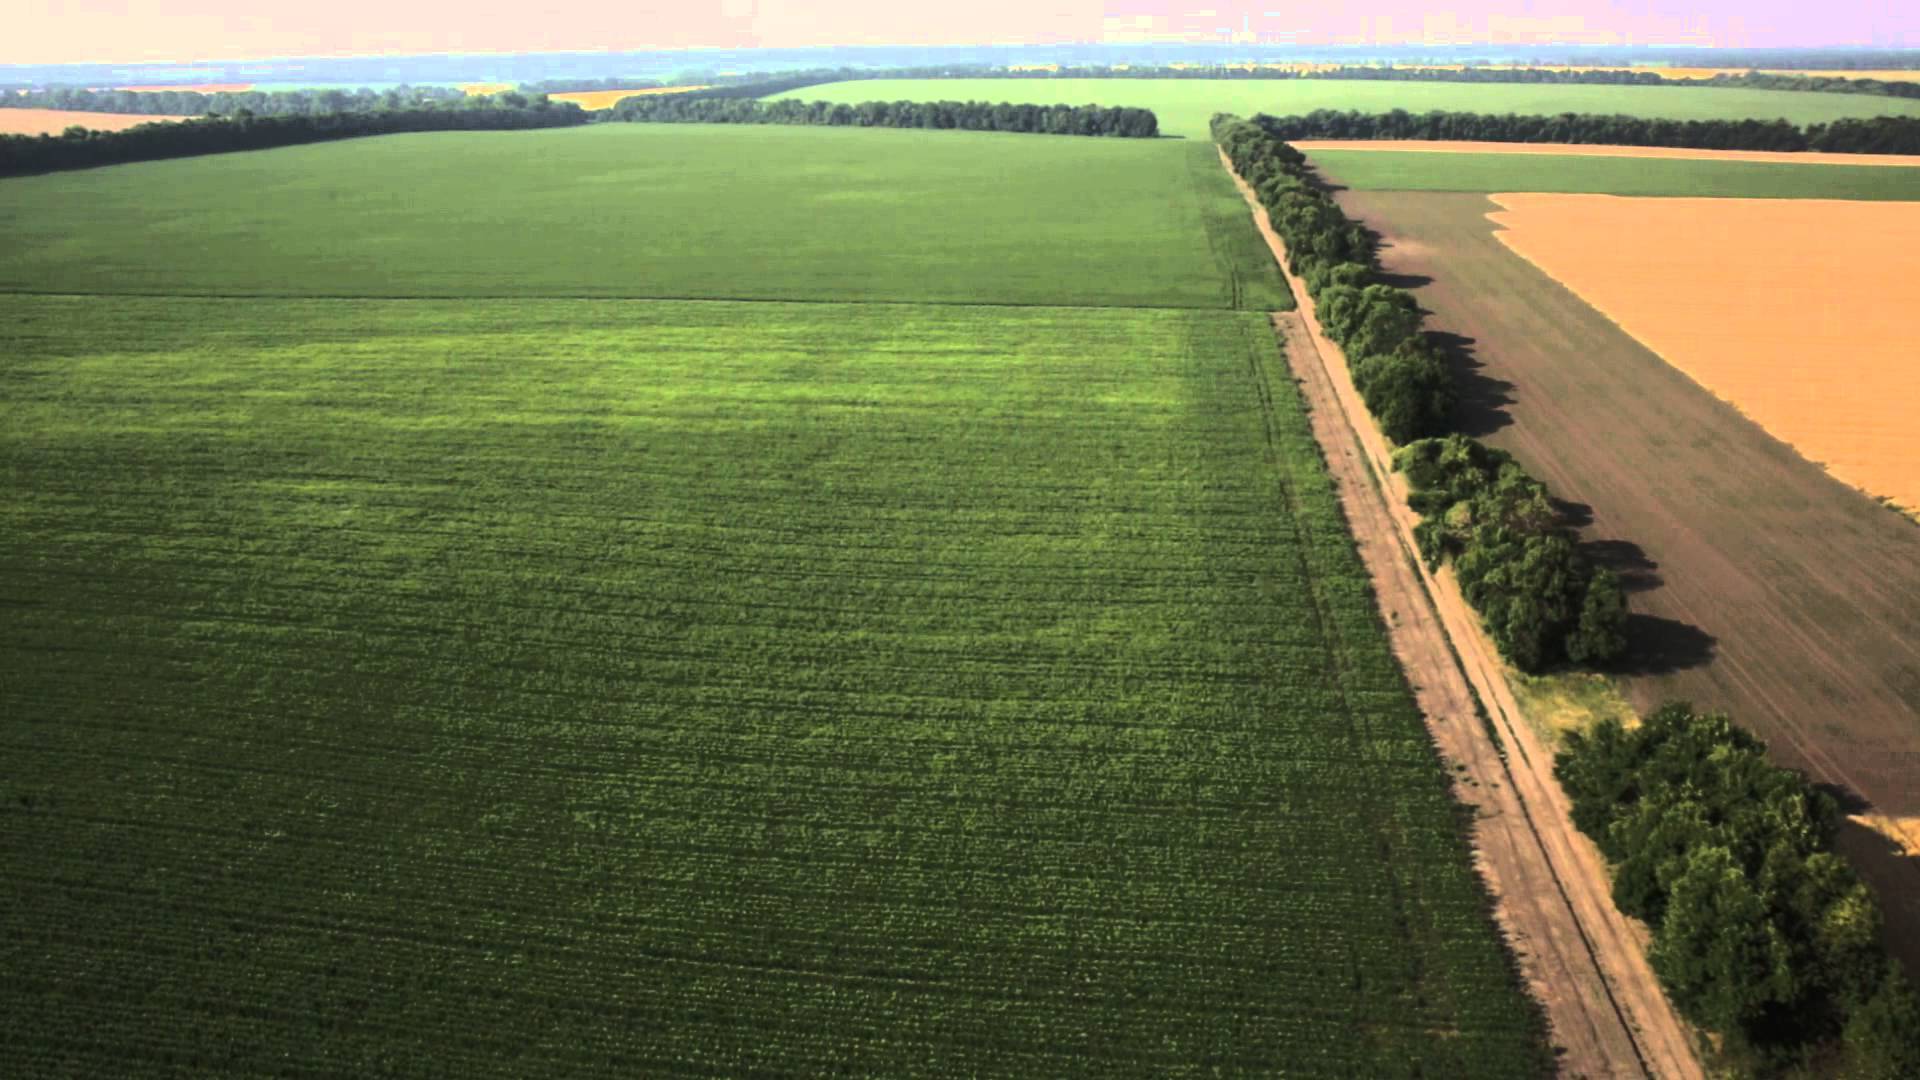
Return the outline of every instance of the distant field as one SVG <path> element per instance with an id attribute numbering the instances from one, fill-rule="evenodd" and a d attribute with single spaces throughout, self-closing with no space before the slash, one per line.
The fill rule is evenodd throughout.
<path id="1" fill-rule="evenodd" d="M 1920 155 L 1814 152 L 1715 150 L 1683 147 L 1448 140 L 1363 140 L 1295 139 L 1291 144 L 1308 155 L 1332 151 L 1411 152 L 1442 154 L 1474 153 L 1511 155 L 1650 158 L 1734 162 L 1758 162 L 1801 165 L 1810 164 L 1920 168 Z"/>
<path id="2" fill-rule="evenodd" d="M 1271 309 L 1290 304 L 1272 261 L 1210 147 L 1159 141 L 933 131 L 613 124 L 551 131 L 419 134 L 122 166 L 0 182 L 0 291 L 372 296 L 597 296 L 939 301 Z"/>
<path id="3" fill-rule="evenodd" d="M 75 125 L 102 131 L 117 131 L 145 123 L 178 121 L 188 117 L 161 115 L 141 115 L 46 109 L 0 108 L 0 135 L 21 135 L 58 134 Z"/>
<path id="4" fill-rule="evenodd" d="M 705 88 L 700 86 L 677 86 L 673 87 L 571 92 L 556 93 L 549 95 L 553 100 L 573 102 L 590 111 L 605 109 L 628 97 L 681 93 Z"/>
<path id="5" fill-rule="evenodd" d="M 1211 116 L 1216 112 L 1290 114 L 1325 108 L 1380 112 L 1399 107 L 1410 111 L 1459 110 L 1498 113 L 1614 113 L 1683 119 L 1735 118 L 1788 119 L 1800 124 L 1874 115 L 1920 115 L 1920 101 L 1863 95 L 1707 88 L 1390 82 L 1358 80 L 980 79 L 865 80 L 806 87 L 775 96 L 850 103 L 868 100 L 973 100 L 1138 106 L 1156 111 L 1163 133 L 1205 140 Z"/>
<path id="6" fill-rule="evenodd" d="M 281 1073 L 292 1055 L 314 1072 L 551 1075 L 1276 1075 L 1494 1078 L 1544 1075 L 1552 1064 L 1487 913 L 1442 770 L 1380 627 L 1365 576 L 1264 317 L 1226 312 L 747 303 L 245 301 L 11 297 L 0 330 L 0 859 L 0 1044 L 25 1074 Z"/>
<path id="7" fill-rule="evenodd" d="M 161 84 L 120 86 L 113 89 L 134 92 L 194 92 L 208 94 L 227 92 L 237 93 L 250 91 L 256 87 L 254 83 L 201 83 L 197 84 Z"/>
<path id="8" fill-rule="evenodd" d="M 1915 365 L 1911 318 L 1920 308 L 1920 282 L 1909 272 L 1860 275 L 1859 267 L 1920 250 L 1920 205 L 1819 200 L 1627 199 L 1598 195 L 1508 194 L 1495 196 L 1497 238 L 1601 311 L 1650 349 L 1846 482 L 1914 509 L 1920 502 L 1920 366 Z M 1793 251 L 1793 318 L 1780 318 L 1778 257 Z M 1818 357 L 1820 378 L 1808 379 L 1808 359 Z M 1920 265 L 1908 254 L 1902 265 Z"/>
<path id="9" fill-rule="evenodd" d="M 1577 154 L 1444 153 L 1382 150 L 1313 150 L 1308 157 L 1325 178 L 1350 189 L 1488 193 L 1509 191 L 1587 193 L 1643 196 L 1709 196 L 1751 198 L 1886 200 L 1920 200 L 1920 168 L 1618 157 Z"/>

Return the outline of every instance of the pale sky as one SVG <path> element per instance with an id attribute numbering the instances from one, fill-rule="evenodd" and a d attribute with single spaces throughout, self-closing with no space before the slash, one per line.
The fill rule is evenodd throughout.
<path id="1" fill-rule="evenodd" d="M 968 44 L 1224 39 L 1218 31 L 1249 26 L 1258 40 L 1304 44 L 1676 44 L 1756 47 L 1842 45 L 1920 46 L 1916 0 L 1577 0 L 1549 3 L 1526 0 L 1458 0 L 1447 10 L 1427 0 L 1193 0 L 989 0 L 866 2 L 862 0 L 534 0 L 501 5 L 423 0 L 70 0 L 28 0 L 0 22 L 0 63 L 203 61 L 397 53 L 574 51 L 757 46 Z"/>

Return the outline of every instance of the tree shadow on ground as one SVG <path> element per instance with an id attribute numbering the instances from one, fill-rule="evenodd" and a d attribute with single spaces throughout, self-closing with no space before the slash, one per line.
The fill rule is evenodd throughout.
<path id="1" fill-rule="evenodd" d="M 1484 374 L 1484 366 L 1474 351 L 1475 339 L 1449 332 L 1428 330 L 1426 334 L 1427 341 L 1439 352 L 1453 375 L 1458 396 L 1452 415 L 1453 430 L 1479 439 L 1511 425 L 1513 418 L 1507 407 L 1513 404 L 1515 383 Z"/>
<path id="2" fill-rule="evenodd" d="M 1619 579 L 1623 592 L 1630 594 L 1649 591 L 1663 584 L 1658 562 L 1649 557 L 1639 545 L 1626 540 L 1593 540 L 1580 542 L 1579 550 L 1592 564 L 1613 571 Z"/>
<path id="3" fill-rule="evenodd" d="M 1882 939 L 1889 952 L 1902 962 L 1909 973 L 1920 973 L 1920 859 L 1874 828 L 1849 816 L 1840 821 L 1833 845 L 1877 895 L 1884 918 Z M 1844 814 L 1857 815 L 1879 809 L 1852 791 L 1839 792 Z M 1820 785 L 1832 792 L 1831 786 Z"/>
<path id="4" fill-rule="evenodd" d="M 1675 620 L 1639 612 L 1630 612 L 1624 631 L 1628 644 L 1628 652 L 1610 667 L 1613 671 L 1628 675 L 1664 675 L 1701 666 L 1709 662 L 1716 654 L 1717 638 L 1700 628 Z"/>
<path id="5" fill-rule="evenodd" d="M 1431 283 L 1434 279 L 1427 275 L 1386 272 L 1382 271 L 1375 276 L 1380 283 L 1393 287 L 1409 291 Z M 1423 310 L 1422 315 L 1432 314 Z"/>

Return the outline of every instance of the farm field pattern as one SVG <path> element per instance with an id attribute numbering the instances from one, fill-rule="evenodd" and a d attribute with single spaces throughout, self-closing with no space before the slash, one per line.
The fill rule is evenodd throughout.
<path id="1" fill-rule="evenodd" d="M 1414 112 L 1437 110 L 1532 114 L 1603 113 L 1678 119 L 1787 119 L 1799 124 L 1884 115 L 1920 115 L 1920 100 L 1861 95 L 1737 89 L 1579 85 L 1430 83 L 1320 80 L 1081 79 L 1077 78 L 860 80 L 804 87 L 772 97 L 852 103 L 871 100 L 975 100 L 1077 105 L 1090 103 L 1151 108 L 1158 114 L 1162 133 L 1205 141 L 1211 116 L 1220 111 L 1244 116 L 1297 114 L 1319 109 L 1353 109 L 1376 113 L 1398 108 Z"/>
<path id="2" fill-rule="evenodd" d="M 1630 637 L 1641 643 L 1622 685 L 1642 710 L 1675 697 L 1727 712 L 1769 741 L 1777 758 L 1867 799 L 1876 813 L 1906 824 L 1900 841 L 1912 845 L 1920 794 L 1920 529 L 1829 474 L 1641 344 L 1580 297 L 1502 244 L 1489 217 L 1501 208 L 1483 194 L 1349 191 L 1338 196 L 1346 210 L 1385 235 L 1385 268 L 1410 277 L 1435 329 L 1460 336 L 1469 352 L 1462 423 L 1510 452 L 1561 495 L 1592 513 L 1584 532 L 1622 571 L 1634 596 Z M 1894 947 L 1910 965 L 1920 964 L 1920 893 L 1912 860 L 1892 857 L 1883 841 L 1855 830 L 1841 840 L 1886 907 Z M 1805 379 L 1829 378 L 1837 369 L 1815 349 L 1804 353 Z M 1806 318 L 1789 304 L 1761 321 Z"/>
<path id="3" fill-rule="evenodd" d="M 1390 191 L 1590 193 L 1630 196 L 1686 196 L 1783 199 L 1920 200 L 1920 168 L 1878 165 L 1810 164 L 1534 153 L 1440 153 L 1428 151 L 1311 149 L 1308 159 L 1328 182 L 1352 189 Z"/>
<path id="4" fill-rule="evenodd" d="M 1205 146 L 1168 142 L 959 132 L 613 124 L 548 131 L 426 134 L 120 166 L 0 182 L 0 291 L 293 296 L 618 297 L 844 300 L 1270 309 L 1291 305 L 1272 262 L 1245 221 L 1244 207 Z"/>
<path id="5" fill-rule="evenodd" d="M 10 974 L 0 1040 L 29 1072 L 276 1070 L 296 1050 L 318 1070 L 640 1074 L 753 1071 L 1160 1074 L 1185 1068 L 1423 1077 L 1536 1075 L 1545 1067 L 1536 1016 L 1513 982 L 1424 726 L 1382 635 L 1370 591 L 1265 318 L 1256 313 L 690 302 L 254 301 L 13 296 L 0 331 L 0 654 L 7 747 L 0 766 L 0 962 Z"/>
<path id="6" fill-rule="evenodd" d="M 1920 283 L 1904 273 L 1858 274 L 1859 267 L 1892 252 L 1920 251 L 1920 205 L 1813 200 L 1631 199 L 1595 195 L 1495 194 L 1497 238 L 1598 309 L 1653 351 L 1844 481 L 1907 507 L 1920 508 L 1920 433 L 1913 424 L 1920 388 L 1909 330 L 1912 312 L 1920 308 Z M 1782 250 L 1796 252 L 1796 318 L 1774 318 L 1772 259 Z M 1807 379 L 1807 360 L 1821 356 L 1821 379 Z"/>

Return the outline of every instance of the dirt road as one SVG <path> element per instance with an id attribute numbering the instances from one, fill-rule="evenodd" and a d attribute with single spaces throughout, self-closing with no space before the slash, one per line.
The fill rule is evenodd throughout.
<path id="1" fill-rule="evenodd" d="M 1546 1010 L 1564 1076 L 1702 1078 L 1691 1035 L 1671 1009 L 1645 960 L 1643 932 L 1614 910 L 1599 853 L 1573 829 L 1564 797 L 1551 775 L 1551 756 L 1525 724 L 1492 647 L 1448 574 L 1431 575 L 1414 555 L 1411 512 L 1384 439 L 1363 409 L 1342 353 L 1322 334 L 1303 281 L 1288 273 L 1300 310 L 1273 316 L 1361 552 L 1370 573 L 1396 655 L 1405 666 L 1440 752 L 1456 772 L 1456 791 L 1477 813 L 1474 841 L 1482 872 L 1496 898 L 1495 913 L 1516 949 L 1523 974 Z M 1235 177 L 1261 231 L 1284 269 L 1285 249 L 1250 190 Z M 1475 709 L 1476 694 L 1488 714 L 1485 723 Z"/>

